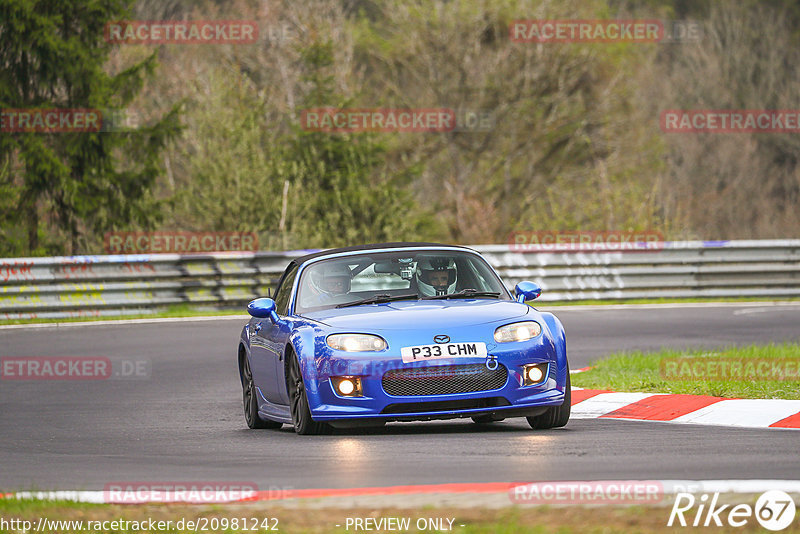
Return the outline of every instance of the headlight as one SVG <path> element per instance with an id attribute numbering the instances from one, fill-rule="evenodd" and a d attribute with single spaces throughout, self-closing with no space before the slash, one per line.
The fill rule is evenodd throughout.
<path id="1" fill-rule="evenodd" d="M 499 343 L 525 341 L 538 336 L 542 330 L 540 324 L 534 321 L 526 321 L 507 325 L 497 328 L 494 334 L 494 339 Z"/>
<path id="2" fill-rule="evenodd" d="M 326 342 L 332 349 L 350 352 L 376 352 L 384 350 L 388 347 L 385 340 L 378 336 L 366 334 L 334 334 L 327 337 Z"/>

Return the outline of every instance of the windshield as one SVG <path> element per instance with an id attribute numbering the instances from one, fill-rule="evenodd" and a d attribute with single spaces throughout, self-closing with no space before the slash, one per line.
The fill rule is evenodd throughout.
<path id="1" fill-rule="evenodd" d="M 466 293 L 455 298 L 490 298 L 507 300 L 511 298 L 501 281 L 481 257 L 470 253 L 449 250 L 443 251 L 409 251 L 363 254 L 318 261 L 304 269 L 300 280 L 295 306 L 295 314 L 332 308 L 365 300 L 365 305 L 371 300 L 378 302 L 398 298 L 444 298 L 455 293 Z"/>

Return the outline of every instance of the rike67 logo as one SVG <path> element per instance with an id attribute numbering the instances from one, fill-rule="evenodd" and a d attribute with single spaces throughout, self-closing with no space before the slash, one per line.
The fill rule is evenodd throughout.
<path id="1" fill-rule="evenodd" d="M 754 506 L 747 504 L 719 504 L 719 493 L 714 493 L 710 499 L 708 494 L 702 494 L 699 499 L 690 493 L 678 493 L 666 526 L 721 527 L 727 525 L 731 527 L 745 527 L 753 518 L 764 528 L 771 531 L 780 531 L 791 525 L 795 518 L 796 510 L 794 501 L 790 495 L 783 491 L 777 490 L 771 490 L 764 493 L 759 497 Z"/>

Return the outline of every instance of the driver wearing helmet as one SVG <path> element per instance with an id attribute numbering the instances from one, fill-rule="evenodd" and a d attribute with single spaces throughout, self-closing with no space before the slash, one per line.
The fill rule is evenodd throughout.
<path id="1" fill-rule="evenodd" d="M 318 294 L 318 301 L 321 303 L 328 302 L 336 297 L 344 295 L 350 292 L 351 286 L 351 270 L 344 264 L 334 264 L 332 265 L 324 265 L 312 272 L 310 278 L 312 287 Z"/>
<path id="2" fill-rule="evenodd" d="M 457 272 L 454 260 L 451 258 L 422 258 L 417 263 L 415 274 L 417 286 L 420 293 L 424 296 L 440 296 L 454 292 L 457 280 Z"/>

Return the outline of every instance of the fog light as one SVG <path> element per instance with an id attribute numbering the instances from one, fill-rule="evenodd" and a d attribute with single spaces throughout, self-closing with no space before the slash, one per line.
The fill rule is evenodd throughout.
<path id="1" fill-rule="evenodd" d="M 523 367 L 523 377 L 525 386 L 534 385 L 542 382 L 545 377 L 548 364 L 544 363 L 545 364 L 537 364 L 527 365 Z"/>
<path id="2" fill-rule="evenodd" d="M 338 387 L 340 393 L 344 395 L 348 395 L 352 394 L 355 390 L 355 385 L 352 380 L 348 379 L 344 379 L 339 382 Z"/>
<path id="3" fill-rule="evenodd" d="M 358 377 L 332 377 L 331 381 L 337 394 L 346 397 L 358 397 L 363 396 L 361 384 L 361 379 Z"/>
<path id="4" fill-rule="evenodd" d="M 528 370 L 528 379 L 533 383 L 538 383 L 543 378 L 543 373 L 539 367 L 530 367 Z"/>

